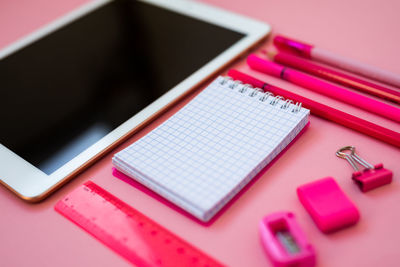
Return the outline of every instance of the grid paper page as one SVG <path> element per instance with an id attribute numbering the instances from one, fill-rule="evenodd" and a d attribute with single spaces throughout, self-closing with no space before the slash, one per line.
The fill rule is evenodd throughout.
<path id="1" fill-rule="evenodd" d="M 240 85 L 233 89 L 229 87 L 234 83 L 230 81 L 222 85 L 225 78 L 219 77 L 190 102 L 165 122 L 130 146 L 114 156 L 113 163 L 120 170 L 176 204 L 203 221 L 207 221 L 221 208 L 285 147 L 298 134 L 308 121 L 309 110 L 301 108 L 297 113 L 292 112 L 294 105 L 287 109 L 280 108 L 286 103 L 281 100 L 274 106 L 270 104 L 269 98 L 264 102 L 258 100 L 260 94 L 253 97 L 248 94 L 255 91 L 251 88 L 242 93 L 243 86 Z"/>

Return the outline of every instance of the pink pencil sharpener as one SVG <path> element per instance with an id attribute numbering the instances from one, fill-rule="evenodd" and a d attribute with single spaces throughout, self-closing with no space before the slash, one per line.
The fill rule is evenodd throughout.
<path id="1" fill-rule="evenodd" d="M 262 243 L 266 253 L 275 267 L 287 267 L 291 266 L 302 267 L 313 267 L 316 263 L 316 254 L 314 248 L 308 241 L 297 222 L 293 213 L 289 212 L 277 212 L 264 217 L 259 224 L 259 229 Z"/>

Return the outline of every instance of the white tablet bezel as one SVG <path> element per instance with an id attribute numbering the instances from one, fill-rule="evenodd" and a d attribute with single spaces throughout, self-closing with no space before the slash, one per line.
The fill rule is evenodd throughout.
<path id="1" fill-rule="evenodd" d="M 269 25 L 251 19 L 200 3 L 183 0 L 144 0 L 158 6 L 203 20 L 240 32 L 247 34 L 247 36 L 219 55 L 148 106 L 67 163 L 50 175 L 46 174 L 4 146 L 0 143 L 0 182 L 20 197 L 28 201 L 35 202 L 44 198 L 60 186 L 125 139 L 142 126 L 193 89 L 199 84 L 205 81 L 228 64 L 265 39 L 270 31 Z M 112 0 L 98 0 L 86 4 L 8 46 L 0 51 L 0 60 L 62 27 L 111 1 Z"/>

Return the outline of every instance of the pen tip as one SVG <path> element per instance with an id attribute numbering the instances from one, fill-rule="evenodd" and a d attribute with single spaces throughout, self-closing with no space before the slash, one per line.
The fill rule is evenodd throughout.
<path id="1" fill-rule="evenodd" d="M 264 49 L 260 51 L 262 52 L 261 53 L 268 57 L 270 60 L 273 60 L 274 57 L 277 53 L 275 51 L 267 50 L 269 49 Z"/>

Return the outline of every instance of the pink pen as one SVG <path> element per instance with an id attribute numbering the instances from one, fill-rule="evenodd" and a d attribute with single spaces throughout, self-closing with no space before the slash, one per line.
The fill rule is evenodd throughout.
<path id="1" fill-rule="evenodd" d="M 285 80 L 308 89 L 352 105 L 387 118 L 400 123 L 400 109 L 395 107 L 375 100 L 356 93 L 343 88 L 339 87 L 318 79 L 314 77 L 283 66 L 270 61 L 265 60 L 254 55 L 250 55 L 247 59 L 248 65 L 253 69 Z"/>
<path id="2" fill-rule="evenodd" d="M 353 88 L 366 93 L 391 101 L 395 103 L 400 104 L 400 92 L 395 91 L 385 87 L 379 85 L 332 69 L 333 68 L 324 67 L 320 65 L 316 64 L 297 56 L 287 53 L 280 52 L 276 53 L 269 51 L 265 52 L 269 58 L 275 62 L 282 64 L 313 75 L 335 83 L 343 85 L 347 87 Z"/>
<path id="3" fill-rule="evenodd" d="M 372 79 L 398 87 L 400 87 L 400 75 L 365 64 L 352 59 L 346 58 L 315 46 L 291 39 L 278 35 L 273 40 L 274 44 L 278 49 L 286 51 L 296 55 L 311 59 L 358 74 Z"/>
<path id="4" fill-rule="evenodd" d="M 228 71 L 228 75 L 234 79 L 261 89 L 291 100 L 297 102 L 301 102 L 303 107 L 310 109 L 311 113 L 312 114 L 331 121 L 372 137 L 400 148 L 400 133 L 391 130 L 352 115 L 317 102 L 289 91 L 264 82 L 239 71 L 233 69 Z"/>

